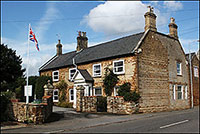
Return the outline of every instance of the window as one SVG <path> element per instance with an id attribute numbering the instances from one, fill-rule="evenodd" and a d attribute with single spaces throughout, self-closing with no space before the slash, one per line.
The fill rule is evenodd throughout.
<path id="1" fill-rule="evenodd" d="M 53 102 L 58 102 L 59 100 L 59 96 L 58 98 L 59 94 L 59 90 L 58 89 L 54 89 L 53 92 Z"/>
<path id="2" fill-rule="evenodd" d="M 74 75 L 76 71 L 76 68 L 73 68 L 69 69 L 69 80 L 72 80 L 72 78 Z"/>
<path id="3" fill-rule="evenodd" d="M 113 61 L 113 72 L 116 74 L 123 74 L 124 72 L 124 60 L 120 60 L 118 61 Z"/>
<path id="4" fill-rule="evenodd" d="M 53 81 L 59 81 L 59 71 L 53 71 L 52 78 L 53 76 Z"/>
<path id="5" fill-rule="evenodd" d="M 175 101 L 176 97 L 176 89 L 175 85 L 172 85 L 172 91 L 173 89 L 172 96 Z"/>
<path id="6" fill-rule="evenodd" d="M 179 62 L 177 62 L 177 75 L 182 75 L 182 71 L 181 73 L 182 70 L 181 69 L 181 63 Z"/>
<path id="7" fill-rule="evenodd" d="M 185 87 L 185 99 L 189 98 L 188 97 L 188 90 L 186 85 Z"/>
<path id="8" fill-rule="evenodd" d="M 69 101 L 72 102 L 74 101 L 74 91 L 75 90 L 71 89 L 69 91 Z"/>
<path id="9" fill-rule="evenodd" d="M 179 85 L 176 87 L 178 88 L 177 92 L 178 96 L 178 99 L 183 99 L 183 94 L 182 87 L 183 86 Z"/>
<path id="10" fill-rule="evenodd" d="M 94 91 L 95 91 L 95 96 L 102 96 L 102 91 L 101 87 L 96 87 Z"/>
<path id="11" fill-rule="evenodd" d="M 198 74 L 199 76 L 198 71 L 198 67 L 194 67 L 194 77 L 199 77 Z"/>
<path id="12" fill-rule="evenodd" d="M 99 76 L 101 76 L 101 64 L 94 64 L 93 67 L 93 75 L 94 77 Z"/>
<path id="13" fill-rule="evenodd" d="M 114 96 L 118 96 L 118 94 L 119 86 L 115 86 L 114 89 Z"/>

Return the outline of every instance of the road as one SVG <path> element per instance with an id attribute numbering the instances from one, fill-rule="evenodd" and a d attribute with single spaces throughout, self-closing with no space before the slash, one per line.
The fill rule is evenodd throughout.
<path id="1" fill-rule="evenodd" d="M 159 115 L 146 118 L 138 119 L 140 120 L 135 120 L 124 122 L 116 123 L 94 127 L 81 129 L 72 132 L 86 132 L 90 133 L 95 132 L 111 132 L 115 133 L 130 132 L 134 133 L 135 132 L 143 132 L 156 133 L 160 132 L 167 133 L 198 133 L 199 131 L 199 111 L 196 109 L 194 110 L 184 112 L 176 113 L 174 114 L 173 112 L 168 114 L 159 116 Z"/>
<path id="2" fill-rule="evenodd" d="M 42 133 L 82 133 L 80 132 L 86 133 L 101 132 L 101 133 L 105 132 L 122 133 L 127 132 L 136 133 L 140 132 L 157 133 L 161 132 L 168 133 L 172 132 L 173 133 L 199 133 L 199 108 L 195 107 L 194 109 L 190 109 L 178 111 L 167 112 L 151 113 L 145 114 L 123 115 L 98 114 L 77 113 L 72 111 L 68 112 L 63 111 L 59 111 L 53 115 L 55 117 L 59 117 L 58 119 L 42 125 L 29 125 L 31 126 L 16 129 L 12 129 L 2 130 L 2 133 Z"/>

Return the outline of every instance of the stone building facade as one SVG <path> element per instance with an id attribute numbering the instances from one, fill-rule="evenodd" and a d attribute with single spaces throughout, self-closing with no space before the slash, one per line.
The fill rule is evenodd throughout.
<path id="1" fill-rule="evenodd" d="M 85 96 L 98 96 L 100 95 L 105 96 L 103 85 L 104 74 L 107 67 L 113 69 L 113 72 L 118 75 L 119 81 L 114 89 L 112 96 L 117 96 L 117 92 L 118 86 L 126 82 L 131 82 L 131 90 L 136 90 L 142 95 L 139 104 L 139 108 L 140 112 L 145 112 L 164 111 L 169 110 L 190 108 L 190 97 L 188 69 L 186 63 L 186 57 L 178 38 L 177 26 L 173 17 L 169 25 L 169 35 L 157 32 L 156 23 L 156 15 L 155 15 L 152 7 L 147 7 L 149 8 L 148 12 L 144 15 L 145 19 L 145 31 L 137 34 L 132 35 L 108 42 L 91 47 L 87 47 L 88 39 L 85 32 L 83 34 L 79 33 L 79 37 L 77 37 L 77 50 L 68 53 L 62 54 L 62 50 L 59 51 L 60 45 L 57 45 L 57 54 L 41 67 L 39 71 L 41 75 L 45 75 L 52 76 L 55 86 L 60 80 L 64 80 L 68 85 L 66 97 L 68 102 L 75 102 L 76 91 L 74 80 L 85 82 Z M 94 81 L 87 83 L 87 79 L 91 79 Z M 81 74 L 78 77 L 77 70 L 83 70 L 78 72 Z M 81 82 L 77 84 L 76 85 L 80 85 Z M 73 75 L 77 74 L 77 77 Z"/>
<path id="2" fill-rule="evenodd" d="M 191 61 L 192 65 L 191 63 L 192 78 L 193 95 L 193 104 L 194 106 L 198 106 L 199 104 L 199 89 L 200 91 L 199 86 L 199 60 L 197 56 L 199 56 L 195 53 L 191 53 Z M 189 54 L 186 54 L 186 56 L 188 63 L 188 71 L 190 68 Z M 189 80 L 191 79 L 190 72 L 189 74 Z M 191 85 L 191 80 L 190 82 L 190 87 Z M 192 104 L 192 99 L 191 102 Z"/>

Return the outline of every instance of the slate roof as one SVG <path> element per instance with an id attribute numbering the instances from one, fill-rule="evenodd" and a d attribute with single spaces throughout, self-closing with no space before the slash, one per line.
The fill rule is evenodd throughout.
<path id="1" fill-rule="evenodd" d="M 128 54 L 131 54 L 144 34 L 144 32 L 140 32 L 142 33 L 135 34 L 125 37 L 121 38 L 111 41 L 100 44 L 95 46 L 89 47 L 83 50 L 78 52 L 74 51 L 67 53 L 61 55 L 54 58 L 52 61 L 48 62 L 42 66 L 39 70 L 39 71 L 43 71 L 53 69 L 69 66 L 73 65 L 73 59 L 75 56 L 75 60 L 76 64 L 78 64 L 95 61 L 96 60 L 100 60 L 104 59 L 109 58 L 120 56 Z"/>
<path id="2" fill-rule="evenodd" d="M 93 82 L 94 80 L 88 72 L 89 71 L 85 70 L 78 69 L 81 74 L 84 78 L 86 82 Z"/>

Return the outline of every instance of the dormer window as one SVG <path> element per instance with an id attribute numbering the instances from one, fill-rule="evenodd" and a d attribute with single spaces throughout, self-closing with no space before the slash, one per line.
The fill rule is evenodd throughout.
<path id="1" fill-rule="evenodd" d="M 96 77 L 101 76 L 101 64 L 94 64 L 93 67 L 93 76 Z"/>
<path id="2" fill-rule="evenodd" d="M 69 70 L 69 80 L 73 80 L 72 79 L 76 71 L 76 68 L 72 68 L 70 69 Z"/>
<path id="3" fill-rule="evenodd" d="M 53 81 L 59 81 L 59 71 L 57 70 L 58 71 L 53 71 L 52 73 L 52 77 Z"/>
<path id="4" fill-rule="evenodd" d="M 177 62 L 177 75 L 182 75 L 182 67 L 181 69 L 182 65 L 181 67 L 181 62 Z"/>
<path id="5" fill-rule="evenodd" d="M 116 61 L 113 61 L 113 72 L 116 74 L 123 74 L 125 72 L 124 65 L 124 60 L 120 60 Z"/>

